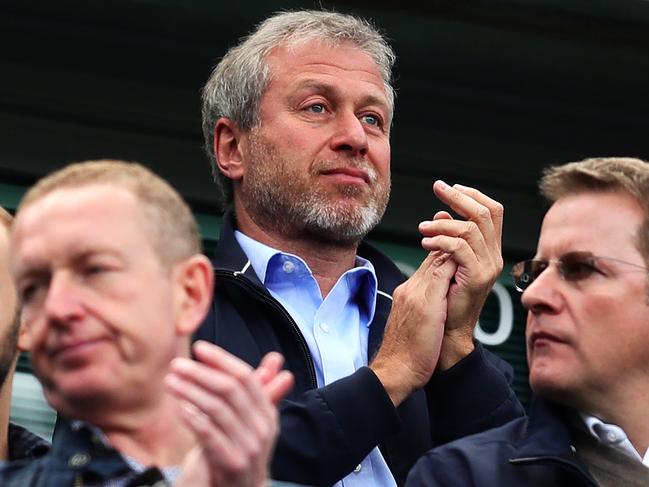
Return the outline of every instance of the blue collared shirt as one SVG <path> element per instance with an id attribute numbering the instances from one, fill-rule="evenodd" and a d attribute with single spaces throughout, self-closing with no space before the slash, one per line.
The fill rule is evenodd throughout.
<path id="1" fill-rule="evenodd" d="M 356 267 L 345 272 L 338 280 L 327 296 L 323 299 L 317 282 L 308 266 L 300 257 L 279 251 L 256 241 L 236 230 L 235 238 L 246 254 L 254 271 L 273 297 L 279 301 L 295 321 L 305 339 L 313 360 L 318 388 L 352 374 L 367 363 L 369 327 L 374 316 L 377 292 L 377 280 L 374 268 L 370 262 L 360 257 L 356 256 Z M 337 483 L 334 487 L 396 487 L 396 483 L 379 449 L 375 447 L 353 472 Z"/>

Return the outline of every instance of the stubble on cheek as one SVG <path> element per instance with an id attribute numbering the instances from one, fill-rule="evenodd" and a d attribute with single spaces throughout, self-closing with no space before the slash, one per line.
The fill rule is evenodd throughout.
<path id="1" fill-rule="evenodd" d="M 251 135 L 247 159 L 254 161 L 248 168 L 248 173 L 241 185 L 242 203 L 255 222 L 260 226 L 290 237 L 298 237 L 307 234 L 329 241 L 345 244 L 356 243 L 377 224 L 384 213 L 389 195 L 389 180 L 381 183 L 375 170 L 367 160 L 315 160 L 307 168 L 299 161 L 288 160 L 281 155 L 278 148 L 261 136 Z M 320 179 L 323 172 L 345 166 L 363 169 L 369 176 L 369 186 L 354 184 L 326 185 Z"/>

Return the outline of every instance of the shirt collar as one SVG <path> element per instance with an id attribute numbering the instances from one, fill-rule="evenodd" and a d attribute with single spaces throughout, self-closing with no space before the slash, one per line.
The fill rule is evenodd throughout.
<path id="1" fill-rule="evenodd" d="M 365 315 L 363 321 L 368 328 L 373 320 L 376 307 L 378 284 L 375 269 L 370 261 L 357 255 L 354 268 L 347 271 L 340 279 L 346 279 L 346 283 L 352 292 L 356 291 L 358 295 L 358 302 L 363 309 Z M 300 262 L 309 273 L 311 272 L 306 262 L 298 256 L 282 252 L 255 240 L 238 230 L 235 230 L 235 238 L 247 256 L 253 269 L 262 283 L 267 284 L 266 279 L 271 261 L 278 262 L 277 256 L 287 256 Z"/>
<path id="2" fill-rule="evenodd" d="M 371 262 L 359 256 L 356 256 L 356 267 L 345 274 L 350 289 L 356 289 L 359 296 L 359 303 L 362 303 L 364 307 L 364 316 L 363 321 L 368 328 L 373 321 L 376 308 L 378 285 L 375 269 Z"/>
<path id="3" fill-rule="evenodd" d="M 248 258 L 250 263 L 261 282 L 265 283 L 268 264 L 271 258 L 280 252 L 280 251 L 257 241 L 249 237 L 238 230 L 235 230 L 235 238 Z"/>
<path id="4" fill-rule="evenodd" d="M 586 426 L 589 433 L 601 443 L 614 447 L 625 452 L 631 456 L 641 461 L 645 464 L 649 464 L 649 449 L 645 454 L 643 459 L 642 455 L 637 451 L 622 428 L 616 425 L 603 422 L 602 420 L 594 416 L 579 412 L 579 414 Z"/>

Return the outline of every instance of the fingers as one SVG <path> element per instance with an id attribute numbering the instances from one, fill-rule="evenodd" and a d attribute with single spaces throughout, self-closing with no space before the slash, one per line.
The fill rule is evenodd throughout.
<path id="1" fill-rule="evenodd" d="M 476 223 L 469 221 L 438 219 L 428 222 L 421 222 L 419 228 L 424 237 L 422 241 L 422 247 L 427 251 L 440 250 L 452 254 L 457 263 L 464 266 L 471 266 L 479 261 L 483 262 L 491 259 L 491 252 L 481 232 Z"/>
<path id="2" fill-rule="evenodd" d="M 502 205 L 477 190 L 459 185 L 451 187 L 441 181 L 436 181 L 433 187 L 436 194 L 467 220 L 455 220 L 445 211 L 438 211 L 432 220 L 420 223 L 419 229 L 423 236 L 422 247 L 429 251 L 442 251 L 451 253 L 461 268 L 455 280 L 464 280 L 468 287 L 478 287 L 489 283 L 495 279 L 502 269 L 501 243 L 503 210 Z"/>
<path id="3" fill-rule="evenodd" d="M 452 259 L 452 253 L 436 250 L 429 253 L 412 276 L 408 280 L 408 286 L 415 286 L 421 289 L 426 289 L 427 299 L 428 302 L 434 302 L 445 297 L 450 281 L 453 276 L 457 266 Z"/>
<path id="4" fill-rule="evenodd" d="M 504 214 L 504 208 L 502 204 L 476 189 L 457 184 L 455 184 L 454 188 L 460 191 L 465 195 L 472 198 L 480 204 L 487 208 L 489 211 L 489 216 L 493 224 L 495 230 L 497 239 L 496 240 L 500 248 L 502 241 L 502 233 Z"/>
<path id="5" fill-rule="evenodd" d="M 264 386 L 264 390 L 274 405 L 277 406 L 287 393 L 292 389 L 295 380 L 293 374 L 290 372 L 285 370 L 280 372 L 270 381 Z"/>
<path id="6" fill-rule="evenodd" d="M 239 379 L 246 377 L 252 371 L 252 367 L 242 360 L 227 352 L 223 349 L 211 343 L 201 340 L 193 343 L 192 350 L 196 359 L 205 364 L 218 370 L 226 371 Z"/>
<path id="7" fill-rule="evenodd" d="M 214 434 L 222 434 L 229 441 L 231 448 L 245 452 L 253 451 L 259 438 L 265 438 L 268 433 L 269 425 L 275 418 L 275 408 L 265 395 L 259 382 L 252 374 L 244 380 L 238 380 L 232 376 L 187 359 L 175 359 L 171 366 L 171 372 L 166 379 L 166 384 L 175 396 L 199 411 L 206 420 L 202 422 L 196 422 L 192 424 L 201 428 L 198 432 L 210 432 Z"/>
<path id="8" fill-rule="evenodd" d="M 454 218 L 446 211 L 439 211 L 433 216 L 433 220 L 446 219 L 451 220 Z"/>
<path id="9" fill-rule="evenodd" d="M 453 276 L 457 264 L 451 259 L 452 253 L 437 250 L 429 253 L 420 266 L 419 270 L 423 271 L 426 277 L 435 277 L 438 282 L 434 286 L 432 280 L 427 280 L 427 283 L 431 284 L 431 287 L 439 291 L 440 296 L 445 295 L 445 289 Z"/>
<path id="10" fill-rule="evenodd" d="M 494 245 L 500 253 L 502 236 L 503 212 L 503 206 L 498 202 L 492 199 L 475 189 L 456 184 L 453 188 L 442 181 L 438 180 L 433 184 L 433 190 L 437 197 L 444 203 L 448 205 L 457 213 L 468 220 L 475 222 L 489 246 Z"/>
<path id="11" fill-rule="evenodd" d="M 173 484 L 182 487 L 216 487 L 220 486 L 237 487 L 256 487 L 265 484 L 268 474 L 268 465 L 272 443 L 268 442 L 256 444 L 251 450 L 247 451 L 234 444 L 228 436 L 218 429 L 213 428 L 213 424 L 200 410 L 189 403 L 184 403 L 179 412 L 179 416 L 196 436 L 198 443 L 183 460 L 181 477 Z"/>
<path id="12" fill-rule="evenodd" d="M 271 353 L 264 357 L 258 368 L 254 369 L 244 362 L 214 345 L 204 342 L 197 342 L 194 346 L 195 360 L 179 358 L 172 361 L 169 373 L 165 380 L 167 388 L 181 403 L 181 417 L 185 423 L 196 434 L 214 476 L 237 474 L 246 470 L 265 471 L 278 429 L 278 422 L 276 405 L 293 385 L 293 375 L 286 371 L 282 371 L 283 357 L 277 353 Z"/>
<path id="13" fill-rule="evenodd" d="M 440 349 L 447 312 L 447 296 L 451 280 L 457 270 L 457 264 L 450 254 L 440 251 L 429 253 L 412 276 L 406 281 L 396 288 L 393 294 L 393 303 L 386 327 L 383 342 L 370 366 L 381 382 L 394 404 L 398 405 L 414 390 L 421 387 L 428 382 L 435 368 Z"/>
<path id="14" fill-rule="evenodd" d="M 276 352 L 268 352 L 262 359 L 259 365 L 255 371 L 255 374 L 262 384 L 263 386 L 278 374 L 282 367 L 284 360 L 283 356 Z"/>
<path id="15" fill-rule="evenodd" d="M 242 454 L 240 449 L 233 447 L 232 439 L 226 434 L 218 428 L 214 428 L 207 416 L 190 403 L 184 403 L 180 411 L 180 417 L 193 431 L 202 447 L 201 452 L 206 458 L 206 462 L 213 467 L 218 464 L 223 471 L 223 476 L 228 475 L 229 472 L 240 470 L 246 467 L 246 460 Z"/>
<path id="16" fill-rule="evenodd" d="M 283 356 L 276 352 L 269 352 L 263 357 L 261 362 L 255 371 L 255 375 L 257 376 L 264 388 L 264 390 L 274 405 L 278 405 L 281 400 L 292 387 L 294 383 L 294 378 L 292 373 L 285 370 L 281 370 L 284 360 Z"/>

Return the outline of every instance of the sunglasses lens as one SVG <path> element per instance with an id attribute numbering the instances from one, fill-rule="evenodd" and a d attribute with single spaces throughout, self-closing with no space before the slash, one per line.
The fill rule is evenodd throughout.
<path id="1" fill-rule="evenodd" d="M 568 253 L 561 257 L 559 264 L 559 269 L 564 279 L 568 281 L 579 281 L 587 278 L 597 271 L 593 263 L 592 256 L 576 253 Z"/>
<path id="2" fill-rule="evenodd" d="M 534 272 L 534 265 L 535 261 L 524 261 L 516 264 L 513 266 L 511 273 L 516 289 L 520 291 L 524 290 L 532 283 L 536 276 Z"/>
<path id="3" fill-rule="evenodd" d="M 580 281 L 588 278 L 595 273 L 600 272 L 596 265 L 597 258 L 591 252 L 569 252 L 560 257 L 558 261 L 538 260 L 530 260 L 519 262 L 513 266 L 511 273 L 516 289 L 521 292 L 528 288 L 538 277 L 544 271 L 549 267 L 550 263 L 556 263 L 560 274 L 564 280 L 574 282 Z"/>

